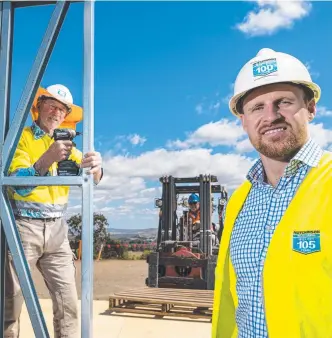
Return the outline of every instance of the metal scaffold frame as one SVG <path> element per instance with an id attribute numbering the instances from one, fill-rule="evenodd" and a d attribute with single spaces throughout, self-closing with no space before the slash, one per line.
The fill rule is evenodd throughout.
<path id="1" fill-rule="evenodd" d="M 93 290 L 93 178 L 84 171 L 82 176 L 72 177 L 9 177 L 7 173 L 25 123 L 30 111 L 31 107 L 60 31 L 70 5 L 76 1 L 5 1 L 0 3 L 0 138 L 0 229 L 0 269 L 0 308 L 1 322 L 0 327 L 1 337 L 3 336 L 4 308 L 5 303 L 4 290 L 4 265 L 6 257 L 7 244 L 10 249 L 35 335 L 39 338 L 49 337 L 48 331 L 36 292 L 17 228 L 9 200 L 6 191 L 8 186 L 34 186 L 38 185 L 51 186 L 78 186 L 82 188 L 82 240 L 84 247 L 82 254 L 82 265 L 81 280 L 82 284 L 81 299 L 81 338 L 92 338 Z M 54 9 L 25 86 L 11 124 L 9 126 L 10 116 L 9 105 L 10 101 L 13 31 L 15 9 L 19 7 L 42 5 L 55 4 Z M 86 0 L 84 4 L 84 50 L 83 107 L 84 114 L 83 125 L 83 153 L 94 150 L 94 24 L 94 0 Z"/>

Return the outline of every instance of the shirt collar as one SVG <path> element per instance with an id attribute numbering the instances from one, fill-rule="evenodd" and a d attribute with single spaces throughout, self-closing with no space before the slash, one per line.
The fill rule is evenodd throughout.
<path id="1" fill-rule="evenodd" d="M 311 167 L 316 167 L 320 161 L 323 151 L 319 145 L 310 138 L 307 142 L 293 158 L 287 166 L 284 175 L 289 176 L 294 175 L 300 167 L 304 166 Z M 261 159 L 258 159 L 254 165 L 252 166 L 247 175 L 247 179 L 252 183 L 257 182 L 264 182 L 265 176 L 264 168 Z"/>
<path id="2" fill-rule="evenodd" d="M 41 138 L 45 135 L 47 134 L 37 125 L 35 121 L 34 121 L 31 127 L 32 132 L 34 136 L 34 137 L 36 140 Z"/>

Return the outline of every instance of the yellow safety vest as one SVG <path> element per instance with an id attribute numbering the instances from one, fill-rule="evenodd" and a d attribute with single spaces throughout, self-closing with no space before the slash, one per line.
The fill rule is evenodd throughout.
<path id="1" fill-rule="evenodd" d="M 38 186 L 31 191 L 28 195 L 22 196 L 12 189 L 8 189 L 9 197 L 11 201 L 14 213 L 19 215 L 21 210 L 26 210 L 37 211 L 41 213 L 43 217 L 61 217 L 67 206 L 70 186 Z M 31 127 L 25 127 L 23 131 L 11 164 L 9 170 L 9 174 L 13 173 L 20 168 L 29 168 L 47 151 L 54 140 L 47 134 L 38 139 L 35 138 L 33 133 Z M 81 164 L 82 157 L 82 153 L 74 147 L 69 159 Z M 53 163 L 49 170 L 50 174 L 54 177 L 56 174 L 57 163 Z"/>
<path id="2" fill-rule="evenodd" d="M 269 246 L 263 272 L 263 294 L 268 334 L 269 338 L 332 338 L 332 332 L 332 162 L 332 157 L 331 153 L 325 153 L 322 157 L 318 166 L 312 169 L 303 181 L 276 229 Z M 235 314 L 238 302 L 236 291 L 236 275 L 230 257 L 230 239 L 233 227 L 238 214 L 242 207 L 251 188 L 250 181 L 245 181 L 233 194 L 229 200 L 225 217 L 225 225 L 215 272 L 215 286 L 212 325 L 212 338 L 236 338 L 238 333 L 235 318 Z M 293 245 L 299 246 L 299 242 L 302 238 L 299 252 L 294 250 Z M 313 251 L 320 246 L 320 250 L 306 254 L 305 251 Z"/>

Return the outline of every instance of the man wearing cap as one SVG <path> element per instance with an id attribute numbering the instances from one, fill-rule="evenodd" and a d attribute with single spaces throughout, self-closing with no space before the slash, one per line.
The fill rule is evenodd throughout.
<path id="1" fill-rule="evenodd" d="M 69 187 L 65 186 L 38 186 L 36 187 L 12 187 L 8 192 L 16 222 L 26 257 L 30 267 L 37 266 L 43 277 L 53 302 L 54 326 L 54 338 L 66 337 L 70 338 L 78 337 L 78 316 L 74 258 L 68 240 L 68 226 L 63 217 L 67 207 Z M 57 84 L 38 92 L 33 109 L 35 120 L 31 126 L 24 128 L 9 170 L 9 175 L 24 176 L 57 176 L 57 163 L 67 158 L 75 162 L 79 168 L 88 168 L 88 173 L 93 174 L 94 183 L 98 184 L 102 176 L 102 159 L 98 152 L 93 151 L 84 155 L 74 147 L 71 141 L 56 141 L 52 138 L 54 130 L 67 124 L 71 121 L 75 121 L 75 114 L 82 117 L 82 109 L 74 105 L 71 93 L 65 86 Z M 20 333 L 19 321 L 22 305 L 24 301 L 11 256 L 9 252 L 6 264 L 5 289 L 5 313 L 4 338 L 23 337 Z"/>
<path id="2" fill-rule="evenodd" d="M 249 171 L 243 184 L 235 190 L 228 201 L 223 217 L 224 229 L 215 274 L 215 289 L 212 328 L 212 338 L 309 338 L 332 337 L 332 214 L 329 209 L 332 204 L 332 155 L 319 147 L 310 137 L 308 126 L 315 116 L 317 103 L 321 94 L 319 86 L 313 82 L 305 65 L 293 56 L 263 48 L 256 56 L 245 64 L 236 78 L 233 97 L 230 101 L 230 111 L 239 118 L 252 144 L 259 154 L 259 159 Z"/>

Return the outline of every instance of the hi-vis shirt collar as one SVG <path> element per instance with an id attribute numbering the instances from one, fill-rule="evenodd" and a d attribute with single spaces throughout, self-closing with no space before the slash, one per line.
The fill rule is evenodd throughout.
<path id="1" fill-rule="evenodd" d="M 295 175 L 299 168 L 303 166 L 313 167 L 317 167 L 318 164 L 323 154 L 323 150 L 321 148 L 316 142 L 311 139 L 309 139 L 307 143 L 303 146 L 286 167 L 284 175 L 289 176 Z M 265 176 L 263 164 L 260 158 L 256 163 L 252 166 L 247 175 L 247 179 L 253 184 L 255 182 L 264 182 Z"/>
<path id="2" fill-rule="evenodd" d="M 37 140 L 41 138 L 45 135 L 48 135 L 35 123 L 37 122 L 33 122 L 32 127 L 31 125 L 31 129 L 33 133 L 35 139 Z"/>

